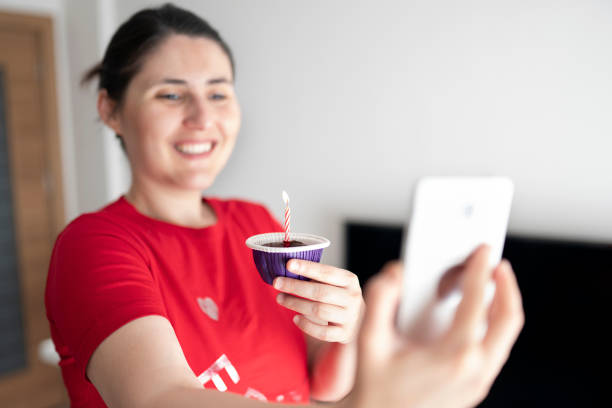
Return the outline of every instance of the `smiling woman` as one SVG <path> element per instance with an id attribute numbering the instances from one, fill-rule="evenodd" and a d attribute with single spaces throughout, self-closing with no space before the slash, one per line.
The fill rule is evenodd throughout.
<path id="1" fill-rule="evenodd" d="M 194 407 L 198 406 L 257 407 L 265 400 L 284 404 L 307 403 L 311 400 L 336 401 L 335 407 L 406 406 L 407 400 L 426 407 L 431 400 L 461 405 L 478 399 L 499 370 L 521 324 L 519 298 L 510 268 L 500 266 L 498 289 L 502 309 L 490 326 L 496 330 L 488 342 L 491 349 L 488 372 L 479 363 L 437 385 L 439 372 L 452 373 L 458 359 L 485 355 L 480 346 L 457 347 L 471 337 L 471 320 L 484 314 L 469 302 L 447 348 L 455 353 L 440 353 L 440 345 L 396 355 L 397 345 L 392 319 L 399 292 L 397 265 L 382 275 L 366 314 L 358 279 L 353 273 L 328 265 L 293 259 L 287 268 L 311 280 L 277 278 L 272 287 L 261 280 L 244 240 L 264 232 L 283 231 L 280 225 L 263 206 L 246 201 L 203 197 L 201 192 L 211 186 L 233 151 L 242 119 L 234 87 L 234 63 L 229 49 L 211 25 L 188 11 L 169 5 L 137 12 L 114 33 L 102 62 L 86 74 L 85 81 L 99 76 L 98 113 L 122 141 L 133 173 L 127 194 L 99 211 L 78 217 L 58 236 L 50 264 L 45 299 L 52 337 L 61 360 L 62 374 L 74 407 Z M 482 261 L 465 265 L 475 299 L 484 291 Z M 405 380 L 426 374 L 407 388 Z M 357 371 L 358 351 L 363 366 Z M 422 386 L 423 382 L 436 383 L 436 387 Z M 361 351 L 356 345 L 361 334 Z M 362 315 L 366 321 L 360 333 Z"/>
<path id="2" fill-rule="evenodd" d="M 99 77 L 98 110 L 101 118 L 120 138 L 131 166 L 132 182 L 126 195 L 96 213 L 83 215 L 70 224 L 57 240 L 50 266 L 46 303 L 55 345 L 63 359 L 60 364 L 73 406 L 138 406 L 145 400 L 162 398 L 157 393 L 173 385 L 224 390 L 252 397 L 291 402 L 305 402 L 310 397 L 305 336 L 291 320 L 296 313 L 277 304 L 275 290 L 260 281 L 244 242 L 249 235 L 282 229 L 263 206 L 245 201 L 202 198 L 201 191 L 209 188 L 230 157 L 240 128 L 241 114 L 234 88 L 234 67 L 230 50 L 212 27 L 195 15 L 170 5 L 159 8 L 140 11 L 121 26 L 112 38 L 102 62 L 85 75 L 84 81 Z M 359 316 L 361 303 L 356 303 L 355 319 Z"/>
<path id="3" fill-rule="evenodd" d="M 114 100 L 104 88 L 99 92 L 98 105 L 102 120 L 123 139 L 133 175 L 132 185 L 127 195 L 128 200 L 138 205 L 143 190 L 162 190 L 174 196 L 186 194 L 199 196 L 200 192 L 210 186 L 227 161 L 233 149 L 240 126 L 240 111 L 234 90 L 231 60 L 217 42 L 208 38 L 174 34 L 164 39 L 146 59 L 140 70 L 134 76 L 120 101 Z M 177 211 L 176 207 L 162 215 L 165 220 L 183 224 L 191 220 L 173 219 Z M 147 215 L 153 215 L 149 209 Z"/>

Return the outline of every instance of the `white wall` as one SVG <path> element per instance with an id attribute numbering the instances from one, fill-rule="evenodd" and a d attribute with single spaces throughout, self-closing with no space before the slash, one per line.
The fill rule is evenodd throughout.
<path id="1" fill-rule="evenodd" d="M 95 3 L 76 0 L 64 0 L 67 26 L 69 53 L 70 85 L 72 99 L 73 119 L 75 134 L 74 143 L 77 172 L 77 188 L 79 200 L 79 213 L 95 210 L 101 206 L 106 200 L 106 185 L 104 151 L 104 142 L 101 134 L 103 127 L 97 120 L 95 93 L 92 86 L 90 90 L 79 85 L 82 74 L 100 59 L 100 51 L 98 47 L 98 18 Z"/>
<path id="2" fill-rule="evenodd" d="M 282 214 L 281 189 L 291 193 L 294 229 L 327 235 L 334 243 L 325 255 L 327 263 L 342 263 L 342 223 L 346 218 L 403 221 L 416 177 L 428 174 L 505 174 L 515 179 L 517 189 L 510 227 L 512 232 L 612 241 L 612 160 L 607 159 L 612 148 L 610 112 L 612 107 L 612 50 L 610 46 L 612 3 L 592 0 L 474 1 L 310 1 L 235 0 L 225 1 L 177 1 L 200 14 L 216 26 L 232 46 L 238 63 L 238 89 L 244 112 L 243 130 L 233 158 L 209 194 L 246 197 L 266 203 L 280 218 Z M 99 59 L 110 31 L 136 10 L 152 3 L 140 0 L 105 2 L 0 0 L 0 8 L 49 14 L 56 18 L 56 50 L 67 216 L 100 207 L 124 188 L 128 176 L 108 139 L 95 119 L 95 92 L 76 86 L 80 73 Z"/>
<path id="3" fill-rule="evenodd" d="M 70 85 L 73 102 L 72 106 L 74 119 L 75 138 L 74 142 L 77 173 L 77 187 L 79 202 L 79 213 L 96 210 L 119 196 L 123 191 L 129 180 L 129 174 L 125 169 L 125 161 L 115 137 L 99 120 L 96 105 L 96 79 L 87 88 L 80 85 L 81 77 L 87 70 L 100 61 L 107 44 L 117 25 L 114 2 L 106 0 L 85 1 L 79 0 L 63 0 L 66 15 L 69 51 L 69 66 L 71 73 Z"/>
<path id="4" fill-rule="evenodd" d="M 282 214 L 281 189 L 291 192 L 294 229 L 327 235 L 334 244 L 326 254 L 326 262 L 342 263 L 342 221 L 347 218 L 400 221 L 405 218 L 415 178 L 428 174 L 496 174 L 512 176 L 517 186 L 510 226 L 511 232 L 612 241 L 612 122 L 609 117 L 612 110 L 612 2 L 595 1 L 526 0 L 522 1 L 357 1 L 351 0 L 296 2 L 271 0 L 195 1 L 177 1 L 208 19 L 225 37 L 235 52 L 238 68 L 237 85 L 244 112 L 244 125 L 235 154 L 209 194 L 246 197 L 265 202 L 280 218 Z M 135 0 L 118 2 L 119 21 L 150 2 Z"/>

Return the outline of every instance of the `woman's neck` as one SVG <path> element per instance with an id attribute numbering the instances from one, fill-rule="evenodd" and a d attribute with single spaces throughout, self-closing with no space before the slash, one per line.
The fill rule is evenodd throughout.
<path id="1" fill-rule="evenodd" d="M 197 191 L 174 190 L 170 190 L 157 187 L 150 187 L 134 182 L 125 196 L 125 197 L 139 212 L 149 217 L 173 224 L 187 227 L 198 228 L 204 228 L 215 224 L 217 220 L 216 215 L 210 206 L 202 201 L 201 192 Z"/>

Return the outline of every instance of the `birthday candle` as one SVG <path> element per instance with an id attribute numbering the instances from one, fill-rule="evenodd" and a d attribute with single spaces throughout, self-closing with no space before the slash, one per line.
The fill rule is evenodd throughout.
<path id="1" fill-rule="evenodd" d="M 285 236 L 284 241 L 287 245 L 290 241 L 289 235 L 290 229 L 290 216 L 289 197 L 286 191 L 282 190 L 282 197 L 285 204 L 285 209 L 284 226 Z"/>

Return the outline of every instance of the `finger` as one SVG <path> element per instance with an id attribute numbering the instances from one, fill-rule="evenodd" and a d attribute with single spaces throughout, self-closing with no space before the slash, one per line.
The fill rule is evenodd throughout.
<path id="1" fill-rule="evenodd" d="M 330 322 L 338 324 L 346 324 L 349 320 L 347 309 L 338 306 L 312 301 L 281 293 L 277 295 L 277 302 L 283 306 L 289 309 L 299 313 L 307 317 L 316 323 L 323 324 L 322 322 Z"/>
<path id="2" fill-rule="evenodd" d="M 400 263 L 394 262 L 386 265 L 382 271 L 369 280 L 365 290 L 366 308 L 360 334 L 360 347 L 362 351 L 361 355 L 365 358 L 371 358 L 382 362 L 388 354 L 392 352 L 396 330 L 395 325 L 395 316 L 401 292 L 402 267 Z"/>
<path id="3" fill-rule="evenodd" d="M 330 323 L 324 320 L 320 319 L 319 319 L 313 316 L 303 316 L 312 322 L 319 325 L 325 326 L 329 324 Z"/>
<path id="4" fill-rule="evenodd" d="M 296 259 L 292 259 L 287 262 L 287 268 L 290 272 L 304 276 L 317 281 L 340 287 L 356 289 L 360 289 L 359 281 L 356 275 L 349 271 L 320 263 Z"/>
<path id="5" fill-rule="evenodd" d="M 345 331 L 341 326 L 323 325 L 316 324 L 304 316 L 296 315 L 293 320 L 296 325 L 304 332 L 309 335 L 320 340 L 328 342 L 340 342 L 345 340 L 346 336 Z"/>
<path id="6" fill-rule="evenodd" d="M 461 344 L 468 343 L 472 343 L 478 340 L 480 334 L 479 329 L 483 323 L 486 315 L 485 294 L 485 288 L 488 281 L 490 280 L 491 272 L 488 266 L 489 262 L 490 247 L 486 245 L 480 245 L 468 259 L 466 264 L 462 287 L 462 299 L 457 309 L 449 334 L 449 339 L 453 342 Z"/>
<path id="7" fill-rule="evenodd" d="M 496 269 L 494 276 L 496 283 L 496 292 L 490 309 L 488 325 L 488 330 L 483 340 L 483 347 L 489 361 L 492 361 L 492 369 L 495 373 L 499 371 L 507 359 L 508 355 L 522 328 L 524 323 L 524 315 L 520 291 L 514 274 L 512 268 L 508 262 L 504 260 L 500 264 Z"/>
<path id="8" fill-rule="evenodd" d="M 351 294 L 346 289 L 323 283 L 304 281 L 291 278 L 279 277 L 274 280 L 273 287 L 282 292 L 292 294 L 307 299 L 319 302 L 326 303 L 338 306 L 345 307 L 349 306 L 353 300 L 353 297 L 362 296 L 359 294 Z"/>

